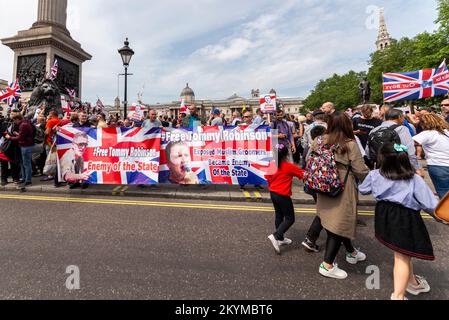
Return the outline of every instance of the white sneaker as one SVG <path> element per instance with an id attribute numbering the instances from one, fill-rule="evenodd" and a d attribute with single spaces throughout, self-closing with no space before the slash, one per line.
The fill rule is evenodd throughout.
<path id="1" fill-rule="evenodd" d="M 358 263 L 359 262 L 365 261 L 367 257 L 366 256 L 363 252 L 357 250 L 357 254 L 355 257 L 351 254 L 353 253 L 347 253 L 346 257 L 346 261 L 349 263 L 354 265 Z"/>
<path id="2" fill-rule="evenodd" d="M 394 301 L 405 301 L 409 300 L 409 299 L 405 297 L 401 300 L 395 297 L 394 294 L 394 292 L 391 297 L 391 300 Z"/>
<path id="3" fill-rule="evenodd" d="M 285 237 L 283 241 L 279 241 L 279 245 L 282 246 L 286 246 L 291 245 L 293 241 L 290 239 L 286 238 Z"/>
<path id="4" fill-rule="evenodd" d="M 415 286 L 409 283 L 407 288 L 407 292 L 411 294 L 416 296 L 422 293 L 426 293 L 430 292 L 431 289 L 430 286 L 424 277 L 416 275 L 416 279 L 419 285 L 417 286 Z"/>
<path id="5" fill-rule="evenodd" d="M 339 269 L 337 264 L 334 264 L 332 269 L 327 269 L 324 265 L 324 263 L 320 264 L 319 273 L 323 276 L 330 278 L 332 278 L 342 280 L 347 278 L 348 276 L 348 274 L 343 270 Z"/>
<path id="6" fill-rule="evenodd" d="M 277 254 L 280 254 L 281 253 L 280 248 L 280 243 L 279 241 L 275 239 L 274 235 L 270 235 L 268 238 L 271 242 Z"/>

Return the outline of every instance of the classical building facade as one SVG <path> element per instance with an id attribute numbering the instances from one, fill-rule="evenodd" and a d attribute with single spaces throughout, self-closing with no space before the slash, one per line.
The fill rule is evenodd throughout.
<path id="1" fill-rule="evenodd" d="M 242 112 L 243 109 L 252 111 L 255 113 L 260 106 L 260 90 L 252 90 L 249 98 L 242 97 L 235 94 L 226 99 L 211 100 L 207 99 L 197 99 L 192 88 L 191 89 L 188 83 L 181 92 L 179 100 L 166 103 L 147 104 L 143 103 L 148 109 L 153 109 L 157 110 L 159 115 L 166 115 L 176 117 L 178 116 L 180 112 L 181 100 L 184 99 L 186 105 L 190 105 L 195 104 L 203 116 L 209 116 L 213 109 L 219 109 L 226 118 L 231 118 L 233 112 L 236 111 Z M 300 114 L 300 109 L 303 104 L 303 99 L 299 97 L 278 97 L 278 101 L 284 106 L 284 110 L 287 114 L 291 114 L 297 116 Z M 109 112 L 120 113 L 120 109 L 117 104 L 112 108 L 110 108 Z M 272 89 L 269 93 L 276 94 L 276 91 Z"/>

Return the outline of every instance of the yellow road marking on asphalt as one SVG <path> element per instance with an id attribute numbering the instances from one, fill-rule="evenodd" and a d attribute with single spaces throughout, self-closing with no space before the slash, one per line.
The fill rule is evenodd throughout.
<path id="1" fill-rule="evenodd" d="M 262 194 L 261 196 L 260 192 L 255 191 L 254 194 L 255 196 L 257 201 L 262 201 Z"/>
<path id="2" fill-rule="evenodd" d="M 0 199 L 17 200 L 25 201 L 26 200 L 46 202 L 86 203 L 93 204 L 111 204 L 116 205 L 139 206 L 160 207 L 181 208 L 205 209 L 231 211 L 264 212 L 273 213 L 273 208 L 270 206 L 250 206 L 232 205 L 204 204 L 182 203 L 175 203 L 151 201 L 125 200 L 102 199 L 92 198 L 76 198 L 54 197 L 37 196 L 17 195 L 11 195 L 1 194 Z M 297 208 L 294 213 L 307 214 L 316 214 L 316 210 L 312 208 Z M 367 216 L 374 217 L 374 211 L 359 211 L 359 216 Z M 433 219 L 428 215 L 424 213 L 423 218 L 426 219 Z"/>
<path id="3" fill-rule="evenodd" d="M 251 194 L 247 191 L 246 190 L 242 190 L 242 193 L 245 195 L 246 199 L 247 202 L 251 202 L 252 200 Z"/>

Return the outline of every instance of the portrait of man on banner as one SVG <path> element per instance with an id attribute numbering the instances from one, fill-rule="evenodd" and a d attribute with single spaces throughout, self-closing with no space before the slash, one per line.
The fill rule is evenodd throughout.
<path id="1" fill-rule="evenodd" d="M 91 175 L 84 173 L 84 160 L 83 156 L 87 148 L 88 144 L 88 135 L 84 132 L 79 132 L 74 137 L 71 149 L 68 150 L 60 160 L 60 165 L 61 171 L 60 176 L 62 180 L 71 183 L 86 182 Z"/>
<path id="2" fill-rule="evenodd" d="M 165 151 L 166 153 L 167 165 L 169 169 L 169 174 L 164 181 L 160 181 L 160 183 L 185 184 L 200 184 L 198 177 L 193 173 L 192 168 L 191 161 L 190 146 L 185 142 L 179 141 L 177 142 L 170 142 L 167 146 Z"/>

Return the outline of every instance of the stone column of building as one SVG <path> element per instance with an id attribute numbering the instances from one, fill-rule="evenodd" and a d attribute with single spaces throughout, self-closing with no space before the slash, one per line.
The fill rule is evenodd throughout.
<path id="1" fill-rule="evenodd" d="M 53 25 L 57 25 L 65 29 L 67 20 L 67 0 L 39 0 L 38 5 L 38 17 L 37 21 L 33 26 Z"/>

